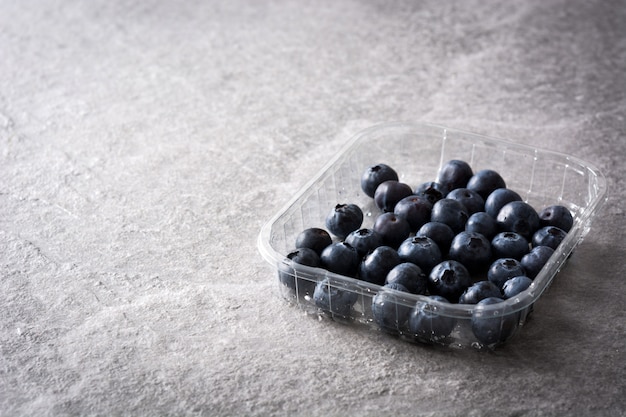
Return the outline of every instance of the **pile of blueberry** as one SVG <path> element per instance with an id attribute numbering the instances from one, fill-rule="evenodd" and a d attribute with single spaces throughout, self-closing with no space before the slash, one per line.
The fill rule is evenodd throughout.
<path id="1" fill-rule="evenodd" d="M 527 289 L 573 225 L 572 213 L 562 205 L 549 206 L 538 212 L 507 186 L 498 171 L 487 169 L 474 172 L 466 161 L 450 160 L 442 166 L 435 181 L 423 183 L 414 188 L 400 181 L 394 168 L 381 163 L 367 168 L 361 178 L 360 186 L 380 210 L 371 228 L 362 228 L 364 213 L 358 205 L 347 203 L 337 204 L 326 217 L 325 229 L 314 227 L 304 230 L 296 237 L 295 246 L 279 269 L 279 280 L 299 297 L 312 298 L 317 307 L 337 317 L 348 318 L 358 297 L 356 293 L 330 284 L 327 278 L 320 281 L 300 279 L 296 282 L 296 264 L 323 268 L 332 272 L 382 286 L 372 300 L 372 316 L 382 329 L 410 335 L 417 340 L 427 342 L 445 342 L 455 326 L 455 319 L 438 313 L 434 303 L 419 303 L 412 307 L 394 301 L 399 293 L 422 294 L 439 303 L 490 305 L 515 296 Z M 478 307 L 471 323 L 474 335 L 483 345 L 494 345 L 504 342 L 517 326 L 515 316 L 485 317 Z"/>

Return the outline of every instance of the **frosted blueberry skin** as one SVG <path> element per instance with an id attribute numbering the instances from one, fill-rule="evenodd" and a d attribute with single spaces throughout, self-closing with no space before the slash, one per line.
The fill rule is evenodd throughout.
<path id="1" fill-rule="evenodd" d="M 472 232 L 480 233 L 488 239 L 491 240 L 496 235 L 498 231 L 498 227 L 496 222 L 494 218 L 490 216 L 485 212 L 476 212 L 469 217 L 465 225 L 465 231 Z"/>
<path id="2" fill-rule="evenodd" d="M 396 171 L 388 165 L 382 163 L 368 167 L 362 175 L 360 183 L 362 189 L 366 195 L 373 198 L 377 188 L 383 181 L 393 180 L 397 181 L 399 178 Z"/>
<path id="3" fill-rule="evenodd" d="M 402 242 L 398 249 L 398 254 L 404 262 L 410 262 L 415 264 L 428 273 L 432 268 L 443 260 L 441 252 L 436 243 L 431 238 L 420 236 L 414 236 L 408 238 Z"/>
<path id="4" fill-rule="evenodd" d="M 397 265 L 388 272 L 385 281 L 385 285 L 394 284 L 399 284 L 405 287 L 411 294 L 417 294 L 426 295 L 428 291 L 428 280 L 427 276 L 420 267 L 410 262 L 405 262 Z"/>
<path id="5" fill-rule="evenodd" d="M 506 188 L 506 183 L 499 173 L 490 169 L 485 169 L 475 173 L 469 180 L 466 187 L 470 190 L 477 192 L 485 200 L 495 189 Z"/>
<path id="6" fill-rule="evenodd" d="M 468 182 L 473 175 L 473 170 L 467 162 L 460 160 L 450 160 L 443 165 L 439 170 L 436 182 L 440 184 L 447 194 L 454 189 L 467 187 L 466 186 Z"/>
<path id="7" fill-rule="evenodd" d="M 536 246 L 530 250 L 530 252 L 523 257 L 520 262 L 526 274 L 529 278 L 534 279 L 538 274 L 543 267 L 547 262 L 554 252 L 554 249 L 547 246 Z"/>
<path id="8" fill-rule="evenodd" d="M 456 200 L 445 198 L 444 199 L 437 201 L 433 206 L 431 213 L 431 221 L 445 223 L 452 229 L 454 233 L 458 233 L 464 230 L 467 221 L 469 217 L 467 210 L 463 204 Z"/>
<path id="9" fill-rule="evenodd" d="M 404 304 L 398 301 L 398 296 L 388 290 L 393 290 L 408 293 L 408 289 L 402 285 L 397 283 L 384 285 L 380 291 L 372 298 L 372 313 L 374 320 L 379 326 L 383 330 L 394 333 L 398 332 L 406 323 L 411 312 L 411 307 Z"/>
<path id="10" fill-rule="evenodd" d="M 325 220 L 326 228 L 334 235 L 341 239 L 345 239 L 346 236 L 353 231 L 359 229 L 363 221 L 364 216 L 360 207 L 354 204 L 337 204 L 329 213 Z"/>
<path id="11" fill-rule="evenodd" d="M 450 260 L 446 260 L 435 266 L 431 271 L 428 277 L 429 281 L 429 291 L 431 295 L 439 295 L 445 298 L 452 303 L 456 303 L 461 295 L 471 284 L 471 277 L 469 272 L 465 266 L 458 261 Z"/>
<path id="12" fill-rule="evenodd" d="M 394 248 L 387 246 L 380 246 L 366 255 L 362 260 L 358 267 L 358 278 L 364 281 L 379 285 L 384 285 L 388 273 L 396 266 L 402 262 L 397 252 Z"/>
<path id="13" fill-rule="evenodd" d="M 484 210 L 484 199 L 475 191 L 471 190 L 467 188 L 458 188 L 452 191 L 445 197 L 447 198 L 459 201 L 465 207 L 468 214 L 470 215 Z"/>
<path id="14" fill-rule="evenodd" d="M 381 235 L 373 229 L 362 228 L 351 232 L 345 239 L 344 241 L 356 249 L 358 254 L 362 257 L 384 243 Z"/>
<path id="15" fill-rule="evenodd" d="M 323 310 L 341 318 L 346 319 L 350 317 L 352 307 L 356 302 L 358 298 L 357 293 L 330 285 L 330 280 L 327 278 L 316 284 L 313 295 L 313 299 L 316 306 Z"/>
<path id="16" fill-rule="evenodd" d="M 360 257 L 355 248 L 344 242 L 335 242 L 324 249 L 320 256 L 321 266 L 331 272 L 351 277 L 355 276 L 357 272 L 360 260 Z"/>
<path id="17" fill-rule="evenodd" d="M 498 297 L 490 297 L 482 300 L 477 303 L 471 321 L 472 331 L 479 342 L 486 346 L 493 347 L 505 342 L 513 333 L 517 326 L 517 314 L 499 315 L 495 315 L 482 311 L 484 306 L 500 303 L 505 300 Z"/>
<path id="18" fill-rule="evenodd" d="M 463 264 L 471 273 L 475 273 L 485 269 L 489 266 L 492 258 L 491 249 L 491 244 L 489 240 L 479 233 L 463 231 L 455 236 L 451 244 L 448 255 L 450 259 L 455 260 Z"/>
<path id="19" fill-rule="evenodd" d="M 379 209 L 384 212 L 393 212 L 396 204 L 404 198 L 412 195 L 413 193 L 411 187 L 407 184 L 394 180 L 389 180 L 380 184 L 376 189 L 374 196 L 374 202 Z"/>
<path id="20" fill-rule="evenodd" d="M 532 240 L 532 246 L 546 246 L 550 247 L 555 250 L 556 250 L 568 233 L 563 230 L 554 226 L 545 226 L 534 233 Z"/>
<path id="21" fill-rule="evenodd" d="M 509 203 L 508 203 L 501 208 L 496 219 L 500 230 L 503 231 L 510 231 L 521 234 L 525 239 L 530 240 L 532 236 L 539 228 L 539 216 L 533 207 L 522 201 L 514 201 Z"/>
<path id="22" fill-rule="evenodd" d="M 407 220 L 393 213 L 381 213 L 376 219 L 373 226 L 373 230 L 380 234 L 382 237 L 383 245 L 390 246 L 396 249 L 411 233 L 411 227 Z"/>
<path id="23" fill-rule="evenodd" d="M 409 316 L 408 327 L 413 336 L 419 341 L 427 343 L 436 342 L 441 342 L 450 335 L 455 325 L 456 320 L 452 317 L 448 317 L 439 313 L 438 309 L 435 305 L 427 303 L 417 303 Z M 430 295 L 429 299 L 442 303 L 449 304 L 448 300 L 442 296 Z"/>
<path id="24" fill-rule="evenodd" d="M 494 261 L 490 266 L 487 273 L 487 279 L 500 289 L 502 289 L 505 282 L 509 279 L 518 276 L 525 275 L 525 271 L 520 261 L 513 258 L 501 258 Z"/>
<path id="25" fill-rule="evenodd" d="M 425 236 L 431 238 L 438 246 L 442 254 L 443 255 L 447 254 L 455 234 L 451 228 L 447 224 L 439 222 L 432 222 L 432 221 L 425 224 L 416 232 L 416 236 Z"/>
<path id="26" fill-rule="evenodd" d="M 530 246 L 528 241 L 524 237 L 517 233 L 513 232 L 500 232 L 491 240 L 492 252 L 493 257 L 498 258 L 512 258 L 519 260 L 530 251 Z"/>
<path id="27" fill-rule="evenodd" d="M 459 298 L 459 304 L 476 304 L 480 301 L 487 298 L 492 297 L 501 297 L 502 295 L 500 289 L 496 285 L 489 281 L 478 281 L 467 288 Z"/>
<path id="28" fill-rule="evenodd" d="M 494 218 L 496 218 L 501 208 L 505 205 L 510 202 L 517 201 L 522 201 L 521 196 L 516 192 L 510 189 L 506 188 L 500 188 L 491 192 L 485 200 L 485 212 Z"/>
<path id="29" fill-rule="evenodd" d="M 441 199 L 446 198 L 447 192 L 442 185 L 436 182 L 426 182 L 419 185 L 415 188 L 414 193 L 415 195 L 424 197 L 432 204 Z"/>
<path id="30" fill-rule="evenodd" d="M 288 288 L 293 291 L 297 291 L 296 296 L 303 297 L 307 295 L 311 295 L 315 286 L 314 282 L 310 280 L 298 278 L 296 282 L 296 271 L 297 265 L 304 265 L 312 267 L 319 267 L 321 264 L 320 256 L 312 249 L 308 248 L 299 248 L 293 250 L 287 254 L 285 261 L 280 264 L 278 269 L 279 277 L 279 281 Z"/>
<path id="31" fill-rule="evenodd" d="M 570 231 L 573 225 L 573 217 L 569 209 L 564 206 L 560 205 L 553 205 L 545 208 L 539 213 L 540 221 L 541 226 L 554 226 L 560 228 L 566 232 Z"/>
<path id="32" fill-rule="evenodd" d="M 308 248 L 313 249 L 319 256 L 325 247 L 326 247 L 332 243 L 332 239 L 330 235 L 326 230 L 319 228 L 309 228 L 304 230 L 296 237 L 295 246 L 297 248 Z"/>
<path id="33" fill-rule="evenodd" d="M 508 279 L 504 284 L 502 290 L 504 298 L 507 299 L 511 298 L 519 294 L 529 288 L 532 283 L 532 281 L 529 277 L 525 276 L 518 276 Z"/>
<path id="34" fill-rule="evenodd" d="M 412 195 L 401 199 L 394 207 L 394 213 L 398 216 L 404 218 L 411 225 L 411 232 L 415 232 L 424 224 L 431 220 L 430 219 L 432 208 L 432 203 L 422 196 Z"/>

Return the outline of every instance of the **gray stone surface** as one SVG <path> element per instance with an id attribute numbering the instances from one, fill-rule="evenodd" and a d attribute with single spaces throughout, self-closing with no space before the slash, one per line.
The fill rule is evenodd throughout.
<path id="1" fill-rule="evenodd" d="M 122 415 L 497 416 L 617 416 L 626 414 L 625 302 L 626 94 L 626 4 L 622 1 L 367 1 L 341 0 L 301 1 L 103 1 L 1 0 L 0 11 L 0 416 Z M 356 132 L 375 123 L 395 120 L 426 121 L 508 138 L 526 144 L 570 153 L 595 163 L 608 175 L 610 196 L 587 237 L 556 282 L 536 306 L 535 316 L 513 342 L 492 354 L 418 347 L 381 335 L 317 321 L 286 305 L 275 293 L 276 277 L 255 248 L 258 229 Z"/>

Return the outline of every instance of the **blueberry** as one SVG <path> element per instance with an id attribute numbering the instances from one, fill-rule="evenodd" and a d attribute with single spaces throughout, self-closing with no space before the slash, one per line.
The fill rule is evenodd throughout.
<path id="1" fill-rule="evenodd" d="M 433 206 L 431 213 L 431 221 L 439 222 L 447 224 L 456 234 L 465 229 L 465 224 L 469 217 L 467 210 L 463 204 L 456 200 L 445 198 L 444 199 L 437 201 Z"/>
<path id="2" fill-rule="evenodd" d="M 325 280 L 319 281 L 315 287 L 313 298 L 316 306 L 327 312 L 329 312 L 340 318 L 346 319 L 350 317 L 352 307 L 358 299 L 357 293 L 337 286 L 332 284 L 330 280 L 327 277 Z"/>
<path id="3" fill-rule="evenodd" d="M 448 256 L 451 259 L 460 262 L 472 273 L 477 272 L 488 267 L 491 260 L 491 245 L 488 239 L 479 233 L 463 231 L 455 236 L 451 244 Z"/>
<path id="4" fill-rule="evenodd" d="M 472 232 L 476 232 L 481 234 L 490 240 L 497 234 L 498 228 L 497 224 L 494 218 L 489 215 L 485 212 L 476 212 L 469 217 L 465 225 L 465 231 Z"/>
<path id="5" fill-rule="evenodd" d="M 320 256 L 321 266 L 331 272 L 351 277 L 355 277 L 359 264 L 360 258 L 355 248 L 344 242 L 335 242 L 324 249 Z"/>
<path id="6" fill-rule="evenodd" d="M 460 160 L 451 160 L 442 165 L 439 171 L 436 182 L 440 184 L 447 193 L 458 188 L 464 188 L 473 175 L 473 172 L 470 166 L 467 162 Z"/>
<path id="7" fill-rule="evenodd" d="M 435 266 L 431 271 L 429 275 L 429 291 L 431 295 L 439 295 L 454 303 L 458 302 L 459 297 L 471 284 L 471 279 L 469 271 L 459 262 L 452 260 L 446 260 Z"/>
<path id="8" fill-rule="evenodd" d="M 528 240 L 530 240 L 535 231 L 539 229 L 539 216 L 533 207 L 522 201 L 513 201 L 503 206 L 497 216 L 496 220 L 501 231 L 510 231 L 518 233 Z"/>
<path id="9" fill-rule="evenodd" d="M 485 307 L 505 301 L 501 298 L 495 297 L 489 297 L 478 302 L 474 311 L 471 321 L 472 330 L 478 341 L 484 345 L 491 347 L 505 342 L 513 333 L 517 326 L 517 316 L 513 314 L 506 314 L 505 309 L 492 310 L 485 309 Z"/>
<path id="10" fill-rule="evenodd" d="M 330 232 L 341 239 L 343 239 L 351 232 L 358 229 L 361 225 L 364 217 L 362 210 L 356 204 L 337 204 L 328 215 L 326 219 L 326 227 Z"/>
<path id="11" fill-rule="evenodd" d="M 394 248 L 387 246 L 379 246 L 365 256 L 359 265 L 358 270 L 358 279 L 379 285 L 383 285 L 388 274 L 393 268 L 402 262 L 397 252 Z"/>
<path id="12" fill-rule="evenodd" d="M 413 194 L 411 187 L 404 183 L 394 180 L 389 180 L 380 184 L 377 188 L 374 195 L 374 201 L 377 207 L 384 212 L 393 212 L 395 206 L 400 200 Z"/>
<path id="13" fill-rule="evenodd" d="M 415 264 L 428 273 L 436 265 L 442 261 L 442 255 L 436 243 L 431 238 L 420 236 L 415 236 L 408 238 L 402 242 L 397 251 L 401 259 L 405 262 L 410 262 Z"/>
<path id="14" fill-rule="evenodd" d="M 409 262 L 405 262 L 397 265 L 389 271 L 386 277 L 385 285 L 392 284 L 399 284 L 403 286 L 411 293 L 425 295 L 428 290 L 428 278 L 421 268 L 413 263 Z"/>
<path id="15" fill-rule="evenodd" d="M 373 198 L 377 187 L 383 182 L 389 180 L 398 180 L 398 176 L 395 170 L 388 165 L 380 163 L 379 164 L 368 167 L 361 177 L 361 187 L 366 195 Z"/>
<path id="16" fill-rule="evenodd" d="M 452 229 L 447 224 L 439 222 L 432 222 L 432 221 L 425 224 L 416 232 L 416 236 L 425 236 L 431 238 L 437 245 L 443 255 L 447 254 L 451 243 L 455 235 Z"/>
<path id="17" fill-rule="evenodd" d="M 298 297 L 302 297 L 312 294 L 315 284 L 313 281 L 298 276 L 297 268 L 296 264 L 300 265 L 304 265 L 312 267 L 319 267 L 321 264 L 320 256 L 312 249 L 308 248 L 298 248 L 290 252 L 286 257 L 287 259 L 279 265 L 278 271 L 279 275 L 279 281 L 285 286 L 291 290 L 293 290 Z"/>
<path id="18" fill-rule="evenodd" d="M 532 283 L 532 281 L 529 277 L 525 276 L 517 276 L 509 279 L 505 282 L 502 288 L 503 292 L 504 298 L 507 299 L 511 298 L 519 294 L 529 288 Z"/>
<path id="19" fill-rule="evenodd" d="M 526 274 L 529 278 L 534 279 L 538 274 L 543 267 L 547 262 L 554 252 L 554 249 L 547 246 L 537 246 L 532 248 L 529 253 L 524 256 L 521 260 L 521 264 Z"/>
<path id="20" fill-rule="evenodd" d="M 432 204 L 424 196 L 411 195 L 400 200 L 394 207 L 394 214 L 407 220 L 411 227 L 411 231 L 414 232 L 418 230 L 421 226 L 429 221 L 431 216 Z"/>
<path id="21" fill-rule="evenodd" d="M 372 229 L 362 228 L 352 232 L 345 238 L 345 242 L 352 246 L 356 249 L 358 254 L 362 257 L 370 251 L 383 244 L 382 236 L 377 232 Z"/>
<path id="22" fill-rule="evenodd" d="M 404 292 L 408 293 L 408 289 L 399 283 L 385 285 L 372 299 L 372 313 L 374 320 L 379 326 L 383 330 L 394 333 L 400 331 L 408 319 L 411 312 L 411 307 L 403 302 L 394 291 Z"/>
<path id="23" fill-rule="evenodd" d="M 469 180 L 466 187 L 467 188 L 476 192 L 485 200 L 494 190 L 501 188 L 507 188 L 504 180 L 498 172 L 490 169 L 485 169 L 475 173 Z"/>
<path id="24" fill-rule="evenodd" d="M 392 213 L 381 213 L 376 219 L 373 226 L 373 229 L 382 236 L 383 244 L 389 246 L 396 248 L 411 234 L 411 227 L 407 220 Z"/>
<path id="25" fill-rule="evenodd" d="M 426 182 L 421 184 L 415 188 L 414 193 L 416 195 L 425 197 L 432 205 L 437 201 L 446 197 L 447 192 L 442 185 L 436 182 Z"/>
<path id="26" fill-rule="evenodd" d="M 467 213 L 470 215 L 477 212 L 482 212 L 484 209 L 484 199 L 475 191 L 465 188 L 458 188 L 454 190 L 447 194 L 446 198 L 456 200 L 463 204 L 466 209 Z"/>
<path id="27" fill-rule="evenodd" d="M 319 228 L 309 228 L 302 231 L 297 237 L 295 243 L 296 248 L 308 248 L 312 249 L 319 255 L 325 247 L 332 243 L 332 239 L 330 235 L 326 230 Z"/>
<path id="28" fill-rule="evenodd" d="M 555 226 L 546 226 L 541 228 L 535 232 L 532 238 L 532 246 L 547 246 L 552 248 L 556 250 L 562 241 L 566 236 L 567 232 Z"/>
<path id="29" fill-rule="evenodd" d="M 512 232 L 500 232 L 491 240 L 492 252 L 493 258 L 513 258 L 519 260 L 526 254 L 529 252 L 530 248 L 528 241 L 523 236 L 518 233 Z"/>
<path id="30" fill-rule="evenodd" d="M 516 276 L 525 275 L 524 269 L 518 260 L 511 258 L 501 258 L 494 261 L 489 268 L 487 275 L 488 280 L 494 284 L 501 290 L 506 281 L 511 278 Z"/>
<path id="31" fill-rule="evenodd" d="M 573 225 L 573 217 L 570 211 L 565 207 L 561 205 L 553 205 L 543 209 L 539 214 L 541 226 L 554 226 L 560 228 L 566 232 L 570 231 Z"/>
<path id="32" fill-rule="evenodd" d="M 505 205 L 510 202 L 517 201 L 522 201 L 521 196 L 516 192 L 510 189 L 506 188 L 498 188 L 490 193 L 488 197 L 485 200 L 485 212 L 494 218 L 496 218 L 501 208 Z"/>
<path id="33" fill-rule="evenodd" d="M 500 289 L 496 285 L 489 281 L 478 281 L 467 288 L 459 298 L 459 304 L 476 304 L 480 301 L 487 298 L 492 297 L 501 297 L 502 295 Z"/>
<path id="34" fill-rule="evenodd" d="M 433 342 L 441 342 L 450 335 L 455 325 L 456 321 L 454 317 L 446 316 L 441 310 L 437 303 L 450 304 L 446 298 L 435 295 L 429 297 L 434 303 L 419 302 L 416 304 L 409 317 L 409 330 L 417 340 L 428 343 Z"/>

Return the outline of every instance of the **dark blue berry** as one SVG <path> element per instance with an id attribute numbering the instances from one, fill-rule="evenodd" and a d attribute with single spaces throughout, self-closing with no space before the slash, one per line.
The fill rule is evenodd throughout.
<path id="1" fill-rule="evenodd" d="M 356 292 L 333 285 L 330 280 L 327 278 L 318 282 L 314 290 L 313 299 L 317 307 L 327 312 L 331 313 L 339 318 L 346 319 L 350 317 L 352 307 L 358 299 L 358 295 Z"/>
<path id="2" fill-rule="evenodd" d="M 372 313 L 374 320 L 379 326 L 383 330 L 394 333 L 401 331 L 407 321 L 411 311 L 411 307 L 407 303 L 400 299 L 396 291 L 408 293 L 408 289 L 400 284 L 397 283 L 384 285 L 380 291 L 372 298 Z"/>
<path id="3" fill-rule="evenodd" d="M 492 256 L 495 258 L 513 258 L 520 261 L 522 257 L 529 252 L 530 248 L 528 241 L 523 236 L 518 233 L 512 232 L 502 232 L 495 235 L 491 242 L 492 250 Z"/>
<path id="4" fill-rule="evenodd" d="M 410 262 L 405 262 L 397 265 L 389 271 L 386 277 L 385 284 L 399 284 L 405 287 L 410 293 L 426 295 L 428 289 L 428 280 L 427 276 L 420 267 Z"/>
<path id="5" fill-rule="evenodd" d="M 465 225 L 465 231 L 479 233 L 486 237 L 486 238 L 490 240 L 497 234 L 498 228 L 496 220 L 485 212 L 474 212 L 468 219 Z"/>
<path id="6" fill-rule="evenodd" d="M 319 228 L 309 228 L 302 231 L 297 237 L 295 243 L 295 248 L 308 248 L 313 249 L 316 253 L 320 254 L 324 248 L 332 243 L 332 239 L 330 235 L 326 230 Z"/>
<path id="7" fill-rule="evenodd" d="M 535 232 L 532 238 L 532 246 L 547 246 L 552 248 L 556 250 L 568 233 L 563 230 L 554 226 L 546 226 L 541 228 Z"/>
<path id="8" fill-rule="evenodd" d="M 335 242 L 324 249 L 320 256 L 321 266 L 331 272 L 351 277 L 355 276 L 359 266 L 360 258 L 355 248 L 344 242 Z"/>
<path id="9" fill-rule="evenodd" d="M 499 212 L 502 207 L 510 202 L 517 201 L 522 201 L 521 196 L 516 192 L 510 189 L 506 188 L 498 188 L 490 193 L 488 197 L 485 200 L 485 212 L 495 219 Z"/>
<path id="10" fill-rule="evenodd" d="M 414 236 L 406 239 L 398 248 L 398 254 L 403 261 L 414 263 L 427 273 L 436 265 L 442 261 L 442 255 L 436 243 L 430 238 L 422 236 Z"/>
<path id="11" fill-rule="evenodd" d="M 454 328 L 456 320 L 442 312 L 437 303 L 450 304 L 446 298 L 435 295 L 429 297 L 434 303 L 419 302 L 416 304 L 409 317 L 409 330 L 417 340 L 428 343 L 435 342 L 443 342 L 451 333 Z"/>
<path id="12" fill-rule="evenodd" d="M 566 232 L 570 231 L 573 225 L 573 217 L 569 209 L 561 205 L 553 205 L 543 209 L 539 214 L 541 226 L 554 226 L 560 228 Z"/>
<path id="13" fill-rule="evenodd" d="M 514 201 L 509 203 L 508 203 L 502 207 L 496 219 L 500 230 L 503 231 L 510 231 L 518 233 L 528 240 L 530 240 L 535 231 L 539 229 L 539 216 L 533 207 L 522 201 Z"/>
<path id="14" fill-rule="evenodd" d="M 443 165 L 439 170 L 436 182 L 440 184 L 447 193 L 458 188 L 464 188 L 473 175 L 473 172 L 470 166 L 467 162 L 460 160 L 450 160 Z"/>
<path id="15" fill-rule="evenodd" d="M 423 236 L 431 238 L 437 245 L 443 255 L 447 254 L 451 243 L 455 235 L 452 229 L 447 224 L 439 222 L 428 222 L 421 227 L 416 233 L 416 236 Z"/>
<path id="16" fill-rule="evenodd" d="M 532 283 L 532 281 L 529 277 L 525 276 L 517 276 L 509 279 L 505 282 L 502 288 L 503 294 L 505 299 L 511 298 L 519 294 L 529 288 Z"/>
<path id="17" fill-rule="evenodd" d="M 547 246 L 536 246 L 530 250 L 530 252 L 523 257 L 520 262 L 526 274 L 529 278 L 534 279 L 547 262 L 554 252 L 554 249 Z"/>
<path id="18" fill-rule="evenodd" d="M 397 252 L 394 248 L 387 246 L 379 246 L 371 252 L 365 255 L 358 268 L 358 278 L 364 281 L 379 285 L 384 285 L 388 273 L 396 266 L 402 262 Z"/>
<path id="19" fill-rule="evenodd" d="M 380 184 L 377 188 L 374 195 L 374 201 L 377 207 L 384 212 L 393 212 L 396 204 L 404 198 L 412 195 L 413 193 L 411 187 L 404 183 L 394 180 L 389 180 Z"/>
<path id="20" fill-rule="evenodd" d="M 352 246 L 357 250 L 358 254 L 362 257 L 369 252 L 382 245 L 383 241 L 382 236 L 377 232 L 372 229 L 362 228 L 352 232 L 345 238 L 345 242 Z"/>
<path id="21" fill-rule="evenodd" d="M 484 209 L 484 199 L 475 191 L 465 188 L 458 188 L 454 190 L 447 194 L 446 198 L 456 200 L 463 204 L 466 209 L 467 213 L 470 215 L 477 212 L 482 212 Z"/>
<path id="22" fill-rule="evenodd" d="M 447 192 L 442 185 L 436 182 L 426 182 L 421 184 L 415 188 L 414 193 L 416 195 L 425 197 L 432 205 L 437 201 L 446 197 Z"/>
<path id="23" fill-rule="evenodd" d="M 351 232 L 360 228 L 364 218 L 362 210 L 356 204 L 337 204 L 328 215 L 325 222 L 328 230 L 333 234 L 341 239 L 343 239 Z"/>
<path id="24" fill-rule="evenodd" d="M 474 310 L 471 322 L 473 333 L 481 344 L 492 347 L 505 342 L 513 333 L 517 326 L 517 316 L 514 314 L 508 314 L 502 309 L 496 310 L 486 309 L 487 306 L 500 303 L 505 300 L 497 297 L 489 297 L 478 302 Z"/>
<path id="25" fill-rule="evenodd" d="M 477 172 L 469 179 L 466 188 L 467 188 L 476 192 L 485 200 L 494 190 L 501 188 L 507 188 L 504 180 L 498 172 L 490 169 L 485 169 Z"/>
<path id="26" fill-rule="evenodd" d="M 431 213 L 431 221 L 439 222 L 447 224 L 456 234 L 465 229 L 465 224 L 469 217 L 467 210 L 463 204 L 456 200 L 445 198 L 444 199 L 437 201 L 433 206 Z"/>
<path id="27" fill-rule="evenodd" d="M 300 248 L 292 250 L 287 256 L 285 260 L 280 264 L 278 269 L 280 282 L 289 289 L 293 290 L 298 297 L 303 297 L 312 294 L 316 282 L 299 276 L 297 269 L 297 265 L 304 265 L 312 267 L 319 267 L 321 264 L 320 256 L 312 249 L 308 248 Z"/>
<path id="28" fill-rule="evenodd" d="M 400 200 L 394 207 L 394 214 L 407 220 L 411 227 L 411 231 L 414 232 L 418 230 L 422 225 L 430 221 L 432 205 L 427 199 L 421 196 L 411 195 Z"/>
<path id="29" fill-rule="evenodd" d="M 478 281 L 467 288 L 459 298 L 459 304 L 476 304 L 483 299 L 491 297 L 501 297 L 502 295 L 500 289 L 496 285 L 489 281 Z"/>
<path id="30" fill-rule="evenodd" d="M 501 258 L 494 261 L 489 268 L 487 274 L 488 280 L 501 289 L 506 281 L 511 278 L 517 276 L 525 275 L 525 272 L 519 260 L 511 258 Z"/>
<path id="31" fill-rule="evenodd" d="M 395 170 L 388 165 L 380 163 L 379 164 L 368 167 L 361 177 L 361 187 L 366 195 L 373 198 L 375 194 L 376 189 L 382 182 L 390 180 L 398 180 L 398 176 Z"/>
<path id="32" fill-rule="evenodd" d="M 439 295 L 454 303 L 458 302 L 460 296 L 472 283 L 469 271 L 459 262 L 452 260 L 446 260 L 435 266 L 431 271 L 429 275 L 429 292 L 433 295 Z"/>
<path id="33" fill-rule="evenodd" d="M 448 255 L 450 259 L 461 262 L 470 272 L 474 273 L 487 268 L 491 261 L 491 245 L 488 239 L 479 233 L 463 231 L 455 236 L 451 244 Z"/>
<path id="34" fill-rule="evenodd" d="M 411 227 L 407 220 L 393 213 L 381 213 L 376 219 L 373 226 L 373 229 L 382 236 L 383 244 L 391 247 L 396 248 L 411 234 Z"/>

